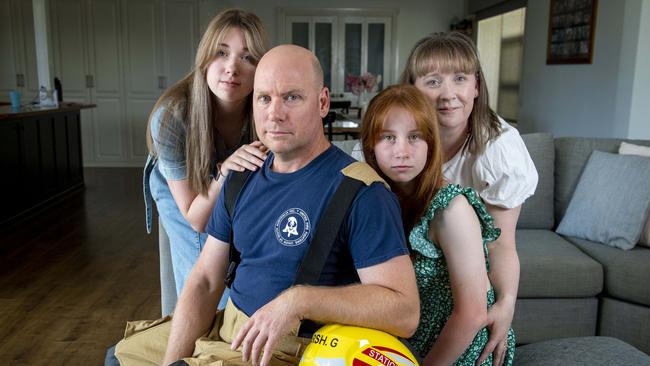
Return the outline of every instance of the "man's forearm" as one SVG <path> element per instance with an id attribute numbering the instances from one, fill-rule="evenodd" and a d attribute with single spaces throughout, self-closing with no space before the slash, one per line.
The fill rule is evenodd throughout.
<path id="1" fill-rule="evenodd" d="M 419 319 L 419 303 L 417 295 L 411 296 L 377 285 L 370 285 L 359 284 L 341 287 L 322 287 L 298 286 L 289 290 L 294 298 L 298 313 L 302 319 L 308 319 L 323 323 L 339 323 L 367 327 L 382 330 L 397 336 L 408 337 L 414 333 L 417 327 Z"/>
<path id="2" fill-rule="evenodd" d="M 223 293 L 223 286 L 219 289 L 210 289 L 205 283 L 191 283 L 189 280 L 182 293 L 173 316 L 171 329 L 168 344 L 163 363 L 163 365 L 168 365 L 182 358 L 191 356 L 193 352 L 196 339 L 207 332 L 215 315 L 219 293 Z"/>

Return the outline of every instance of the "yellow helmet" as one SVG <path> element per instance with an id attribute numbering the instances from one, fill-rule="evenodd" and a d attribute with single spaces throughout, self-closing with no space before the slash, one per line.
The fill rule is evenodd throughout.
<path id="1" fill-rule="evenodd" d="M 299 366 L 393 366 L 414 366 L 419 365 L 418 360 L 404 342 L 396 337 L 382 331 L 366 328 L 336 324 L 331 324 L 323 327 L 314 333 L 311 342 L 306 349 L 299 364 Z"/>

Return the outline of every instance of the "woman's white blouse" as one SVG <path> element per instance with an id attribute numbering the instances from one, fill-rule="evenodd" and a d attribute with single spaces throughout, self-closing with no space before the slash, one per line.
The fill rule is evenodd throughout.
<path id="1" fill-rule="evenodd" d="M 538 180 L 538 175 L 534 164 L 518 131 L 500 118 L 502 132 L 498 138 L 489 142 L 482 154 L 476 155 L 461 149 L 453 158 L 443 165 L 443 173 L 446 180 L 452 183 L 474 188 L 486 203 L 505 208 L 514 208 L 521 205 L 526 199 L 534 194 Z M 351 154 L 353 158 L 364 162 L 361 145 L 359 142 L 353 149 Z"/>
<path id="2" fill-rule="evenodd" d="M 453 158 L 443 165 L 443 174 L 446 180 L 453 183 L 474 188 L 486 203 L 505 208 L 513 208 L 521 205 L 526 199 L 534 194 L 538 180 L 538 175 L 534 164 L 518 131 L 500 118 L 502 132 L 498 138 L 489 142 L 482 154 L 475 155 L 461 149 Z"/>

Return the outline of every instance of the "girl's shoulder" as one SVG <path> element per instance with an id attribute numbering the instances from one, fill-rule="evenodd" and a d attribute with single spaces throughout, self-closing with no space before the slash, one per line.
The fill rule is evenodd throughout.
<path id="1" fill-rule="evenodd" d="M 467 215 L 475 215 L 478 219 L 481 228 L 482 236 L 485 242 L 490 242 L 496 240 L 500 234 L 500 229 L 494 226 L 494 220 L 487 210 L 486 206 L 473 188 L 454 184 L 448 184 L 439 190 L 430 203 L 424 215 L 416 224 L 411 234 L 410 239 L 414 249 L 421 252 L 424 250 L 427 256 L 435 258 L 438 254 L 436 250 L 424 248 L 434 244 L 428 237 L 430 229 L 442 221 L 445 221 L 443 225 L 448 226 L 449 220 L 459 221 L 459 225 L 466 221 Z M 417 238 L 419 245 L 414 245 L 413 241 Z"/>

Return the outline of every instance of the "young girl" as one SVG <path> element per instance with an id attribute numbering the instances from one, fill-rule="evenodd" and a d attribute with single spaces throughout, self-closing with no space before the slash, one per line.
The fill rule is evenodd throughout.
<path id="1" fill-rule="evenodd" d="M 267 49 L 267 36 L 257 15 L 241 10 L 227 10 L 216 16 L 209 24 L 199 44 L 193 70 L 163 94 L 154 107 L 149 120 L 147 138 L 150 154 L 144 171 L 144 187 L 147 210 L 147 230 L 151 230 L 151 200 L 155 200 L 162 228 L 168 235 L 169 241 L 161 240 L 161 282 L 163 289 L 163 316 L 173 311 L 177 297 L 207 238 L 204 229 L 229 170 L 255 169 L 262 166 L 266 151 L 259 141 L 254 142 L 254 129 L 252 125 L 251 100 L 254 75 L 257 63 Z M 173 277 L 164 272 L 167 264 L 165 252 L 170 252 Z M 174 283 L 169 287 L 165 283 L 172 278 Z"/>
<path id="2" fill-rule="evenodd" d="M 471 39 L 462 33 L 449 32 L 432 34 L 419 40 L 411 50 L 400 83 L 414 85 L 427 96 L 437 116 L 443 160 L 442 170 L 444 178 L 450 182 L 473 188 L 486 204 L 487 211 L 501 230 L 499 238 L 490 244 L 489 260 L 496 266 L 489 276 L 498 295 L 496 304 L 488 312 L 489 341 L 482 355 L 481 360 L 493 353 L 495 365 L 501 365 L 507 345 L 507 336 L 514 313 L 519 280 L 519 261 L 516 249 L 515 231 L 522 203 L 534 193 L 539 178 L 533 162 L 518 131 L 502 119 L 490 108 L 488 91 L 476 48 Z M 358 143 L 351 155 L 359 160 L 363 160 L 362 147 Z"/>
<path id="3" fill-rule="evenodd" d="M 487 243 L 498 238 L 500 230 L 494 227 L 492 218 L 473 189 L 450 184 L 443 179 L 442 165 L 443 161 L 436 114 L 427 98 L 416 87 L 408 85 L 390 86 L 376 96 L 370 103 L 362 124 L 363 151 L 367 162 L 387 181 L 400 200 L 405 229 L 408 233 L 421 301 L 421 317 L 419 327 L 410 341 L 423 358 L 426 365 L 475 365 L 488 341 L 487 310 L 495 301 L 495 294 L 488 278 Z M 511 366 L 514 354 L 514 333 L 509 329 L 504 363 Z M 491 354 L 483 364 L 493 364 Z"/>

